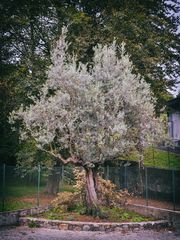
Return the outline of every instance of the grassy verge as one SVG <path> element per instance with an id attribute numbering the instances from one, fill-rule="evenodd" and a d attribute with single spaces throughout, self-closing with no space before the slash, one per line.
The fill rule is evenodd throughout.
<path id="1" fill-rule="evenodd" d="M 23 185 L 18 183 L 17 185 L 13 185 L 7 186 L 5 187 L 4 202 L 4 207 L 3 204 L 3 200 L 1 196 L 0 200 L 0 211 L 11 211 L 15 210 L 28 208 L 36 206 L 37 200 L 37 187 L 32 185 Z M 43 186 L 40 188 L 40 192 L 42 192 L 44 191 L 44 187 Z M 2 197 L 2 192 L 1 195 Z"/>
<path id="2" fill-rule="evenodd" d="M 5 189 L 5 196 L 8 198 L 14 197 L 18 198 L 16 197 L 21 197 L 36 196 L 37 194 L 37 186 L 25 185 L 21 185 L 21 184 L 19 185 L 15 185 L 7 186 Z M 40 187 L 40 192 L 44 190 L 44 186 Z"/>
<path id="3" fill-rule="evenodd" d="M 4 205 L 3 207 L 2 189 L 0 189 L 0 211 L 10 211 L 27 208 L 34 207 L 37 205 L 37 186 L 28 184 L 18 183 L 13 185 L 12 183 L 7 183 L 6 188 L 5 186 Z M 60 191 L 63 192 L 63 191 L 74 192 L 73 186 L 65 183 L 60 186 Z M 46 195 L 45 190 L 46 190 L 44 185 L 39 188 L 40 194 L 40 203 L 42 202 L 44 198 L 48 197 L 50 195 Z"/>
<path id="4" fill-rule="evenodd" d="M 180 170 L 180 154 L 169 152 L 151 147 L 148 148 L 144 150 L 144 162 L 145 166 L 162 168 L 169 169 L 173 169 Z M 125 160 L 131 160 L 138 161 L 138 153 L 136 152 L 134 152 L 128 156 L 123 159 Z"/>
<path id="5" fill-rule="evenodd" d="M 1 202 L 0 207 L 0 211 L 12 211 L 21 209 L 25 209 L 30 208 L 35 206 L 32 202 L 28 202 L 17 199 L 6 199 L 4 203 L 4 207 L 3 205 L 1 200 L 0 200 Z"/>

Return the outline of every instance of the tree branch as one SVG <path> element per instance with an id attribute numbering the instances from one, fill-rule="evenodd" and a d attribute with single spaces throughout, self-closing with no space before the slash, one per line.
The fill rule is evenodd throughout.
<path id="1" fill-rule="evenodd" d="M 45 149 L 41 147 L 38 147 L 39 149 L 51 155 L 59 160 L 65 165 L 69 163 L 72 163 L 76 165 L 80 165 L 81 161 L 80 159 L 73 155 L 70 157 L 66 159 L 63 158 L 61 154 L 57 153 L 54 152 L 51 146 L 51 150 L 50 151 Z"/>

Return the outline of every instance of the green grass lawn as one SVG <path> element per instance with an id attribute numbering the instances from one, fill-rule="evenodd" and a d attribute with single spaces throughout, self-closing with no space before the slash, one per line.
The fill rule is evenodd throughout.
<path id="1" fill-rule="evenodd" d="M 0 197 L 1 195 L 0 202 L 0 211 L 9 211 L 33 207 L 36 206 L 37 192 L 37 186 L 33 185 L 26 185 L 22 183 L 21 184 L 17 183 L 18 184 L 12 184 L 12 182 L 9 186 L 7 182 L 7 186 L 5 188 L 4 201 L 4 205 L 3 207 L 2 189 L 0 192 Z M 43 192 L 45 188 L 43 187 L 45 186 L 41 186 L 39 190 L 41 192 Z M 30 200 L 27 201 L 25 198 L 29 198 L 36 199 L 32 201 Z"/>
<path id="2" fill-rule="evenodd" d="M 11 198 L 16 197 L 16 198 L 20 197 L 24 197 L 35 196 L 37 195 L 37 186 L 29 185 L 10 185 L 12 186 L 7 186 L 6 188 L 5 195 L 7 198 Z M 44 186 L 41 186 L 39 190 L 40 190 L 40 192 L 44 190 Z"/>
<path id="3" fill-rule="evenodd" d="M 161 150 L 152 147 L 148 147 L 150 148 L 145 149 L 144 154 L 144 162 L 145 166 L 161 168 L 169 169 L 173 169 L 180 170 L 180 154 L 178 154 L 170 152 L 168 153 L 167 151 Z M 138 154 L 139 153 L 135 152 L 124 158 L 123 159 L 127 160 L 131 160 L 138 161 Z"/>
<path id="4" fill-rule="evenodd" d="M 153 151 L 153 148 L 150 148 L 145 151 L 145 164 L 148 166 L 153 166 L 162 168 L 175 169 L 180 169 L 180 154 L 178 154 L 170 152 L 169 153 L 166 151 L 155 149 Z M 153 154 L 154 156 L 154 161 L 153 158 Z"/>
<path id="5" fill-rule="evenodd" d="M 17 182 L 9 181 L 8 183 L 7 181 L 5 188 L 4 202 L 4 206 L 3 208 L 2 188 L 0 188 L 0 211 L 9 211 L 33 207 L 36 206 L 37 200 L 37 184 L 33 184 L 20 183 L 18 180 Z M 61 184 L 60 185 L 60 191 L 68 191 L 73 192 L 74 190 L 72 186 L 65 183 Z M 44 194 L 46 189 L 46 185 L 40 186 L 39 191 L 39 192 Z M 40 203 L 41 201 L 42 195 L 41 197 L 40 195 Z"/>
<path id="6" fill-rule="evenodd" d="M 4 203 L 4 205 L 3 207 L 2 199 L 0 199 L 0 211 L 11 211 L 15 210 L 24 209 L 30 208 L 35 206 L 32 202 L 28 202 L 17 199 L 11 198 L 10 199 L 6 199 Z"/>

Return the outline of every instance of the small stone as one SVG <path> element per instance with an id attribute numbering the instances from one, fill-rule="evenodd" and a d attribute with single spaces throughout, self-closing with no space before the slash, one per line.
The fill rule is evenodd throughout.
<path id="1" fill-rule="evenodd" d="M 93 224 L 93 231 L 99 231 L 99 225 L 97 224 Z"/>
<path id="2" fill-rule="evenodd" d="M 141 226 L 140 225 L 139 230 L 143 230 L 144 228 L 145 227 Z"/>
<path id="3" fill-rule="evenodd" d="M 82 229 L 84 231 L 90 231 L 90 226 L 88 225 L 84 225 Z"/>
<path id="4" fill-rule="evenodd" d="M 113 229 L 112 225 L 106 225 L 105 227 L 105 231 L 108 232 L 109 232 L 113 231 Z"/>
<path id="5" fill-rule="evenodd" d="M 144 224 L 144 229 L 152 229 L 153 224 L 149 223 L 148 222 L 145 226 Z"/>
<path id="6" fill-rule="evenodd" d="M 105 227 L 102 225 L 100 226 L 99 227 L 99 231 L 105 231 Z"/>
<path id="7" fill-rule="evenodd" d="M 69 224 L 68 230 L 72 230 L 71 231 L 74 229 L 73 225 Z"/>
<path id="8" fill-rule="evenodd" d="M 62 222 L 59 226 L 59 229 L 62 230 L 68 230 L 68 224 L 64 224 Z"/>
<path id="9" fill-rule="evenodd" d="M 76 226 L 72 229 L 76 231 L 81 231 L 82 230 L 80 226 Z"/>
<path id="10" fill-rule="evenodd" d="M 128 230 L 128 225 L 124 225 L 122 226 L 124 230 Z"/>

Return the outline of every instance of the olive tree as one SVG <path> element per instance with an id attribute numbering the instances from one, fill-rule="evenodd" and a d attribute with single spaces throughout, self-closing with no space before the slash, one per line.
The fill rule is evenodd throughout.
<path id="1" fill-rule="evenodd" d="M 48 72 L 48 79 L 41 90 L 40 96 L 32 99 L 33 103 L 28 108 L 22 105 L 20 109 L 11 113 L 10 120 L 12 124 L 18 120 L 20 123 L 20 134 L 22 139 L 31 138 L 35 140 L 37 147 L 53 156 L 57 160 L 64 164 L 70 163 L 84 168 L 86 173 L 87 199 L 87 207 L 90 209 L 97 209 L 98 205 L 97 188 L 97 175 L 98 167 L 106 161 L 126 153 L 134 149 L 142 148 L 153 138 L 156 133 L 157 120 L 154 115 L 154 100 L 150 91 L 150 86 L 139 76 L 132 74 L 133 66 L 126 53 L 124 44 L 117 46 L 115 40 L 112 44 L 103 46 L 99 43 L 94 49 L 94 53 L 93 62 L 88 64 L 77 62 L 76 57 L 68 54 L 68 44 L 66 41 L 66 32 L 63 32 L 53 51 L 51 56 L 52 64 Z"/>

